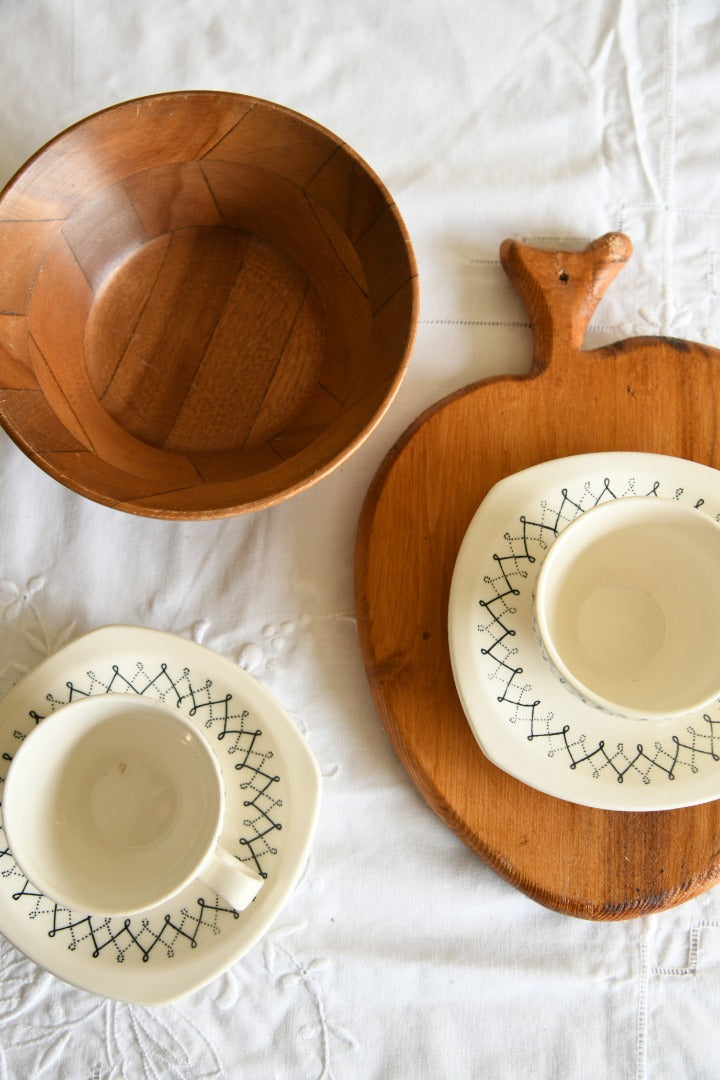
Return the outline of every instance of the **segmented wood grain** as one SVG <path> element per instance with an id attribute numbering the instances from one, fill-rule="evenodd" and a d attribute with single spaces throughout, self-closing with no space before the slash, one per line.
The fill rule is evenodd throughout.
<path id="1" fill-rule="evenodd" d="M 240 95 L 196 92 L 158 95 L 117 106 L 88 118 L 57 137 L 28 162 L 0 195 L 0 422 L 23 450 L 53 477 L 89 498 L 132 512 L 165 517 L 218 517 L 267 506 L 315 482 L 344 460 L 370 434 L 393 398 L 410 357 L 417 311 L 416 267 L 406 228 L 385 186 L 354 152 L 321 126 L 281 106 Z"/>

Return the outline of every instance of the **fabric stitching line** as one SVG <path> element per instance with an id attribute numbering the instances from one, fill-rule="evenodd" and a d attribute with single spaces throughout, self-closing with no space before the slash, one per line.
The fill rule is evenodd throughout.
<path id="1" fill-rule="evenodd" d="M 633 203 L 623 203 L 622 210 L 652 211 L 660 211 L 677 216 L 689 216 L 706 217 L 710 219 L 717 219 L 720 215 L 720 211 L 682 206 L 678 207 L 674 207 L 660 203 L 646 202 L 635 202 Z"/>
<path id="2" fill-rule="evenodd" d="M 703 920 L 690 927 L 689 934 L 688 963 L 683 967 L 671 967 L 653 966 L 650 970 L 650 974 L 662 976 L 677 976 L 684 977 L 697 975 L 700 969 L 702 932 L 707 929 L 720 929 L 720 920 Z"/>
<path id="3" fill-rule="evenodd" d="M 589 245 L 596 237 L 592 237 L 571 235 L 550 236 L 541 235 L 537 236 L 527 236 L 523 237 L 523 242 L 529 244 L 545 245 L 550 244 L 556 244 L 569 245 L 574 249 L 579 245 Z"/>
<path id="4" fill-rule="evenodd" d="M 709 292 L 712 299 L 717 299 L 718 293 L 718 280 L 717 271 L 720 254 L 718 251 L 713 249 L 708 254 L 708 262 L 707 279 Z"/>
<path id="5" fill-rule="evenodd" d="M 669 326 L 674 310 L 672 266 L 672 214 L 667 211 L 671 209 L 674 197 L 675 144 L 676 126 L 676 104 L 675 100 L 677 76 L 677 7 L 676 0 L 668 0 L 666 11 L 666 46 L 664 58 L 664 110 L 665 116 L 662 155 L 662 193 L 664 209 L 662 228 L 663 264 L 663 304 L 665 329 Z"/>
<path id="6" fill-rule="evenodd" d="M 539 245 L 569 245 L 574 249 L 579 245 L 588 245 L 596 238 L 571 235 L 550 236 L 544 235 L 535 236 L 525 235 L 521 238 L 521 243 Z M 467 263 L 474 266 L 478 265 L 497 266 L 502 266 L 500 258 L 467 257 Z"/>
<path id="7" fill-rule="evenodd" d="M 649 972 L 647 958 L 647 941 L 642 941 L 640 948 L 640 965 L 638 999 L 636 1041 L 636 1080 L 646 1080 L 647 1074 L 647 1022 L 648 1006 Z"/>
<path id="8" fill-rule="evenodd" d="M 636 1080 L 647 1080 L 647 1051 L 649 987 L 650 975 L 685 977 L 697 975 L 700 969 L 702 932 L 707 929 L 720 929 L 720 920 L 702 920 L 689 928 L 688 962 L 686 966 L 677 968 L 649 965 L 647 941 L 642 941 L 640 948 L 640 964 L 638 998 L 636 1041 Z"/>
<path id="9" fill-rule="evenodd" d="M 676 116 L 677 54 L 677 0 L 668 0 L 666 11 L 666 46 L 664 60 L 665 85 L 664 90 L 664 129 L 661 186 L 665 207 L 669 208 L 672 204 L 674 191 Z"/>
<path id="10" fill-rule="evenodd" d="M 438 319 L 423 319 L 419 321 L 419 325 L 470 326 L 478 326 L 501 327 L 531 329 L 531 322 L 515 321 L 489 320 Z"/>
<path id="11" fill-rule="evenodd" d="M 532 325 L 529 321 L 453 319 L 420 319 L 417 325 L 428 326 L 471 326 L 496 327 L 519 329 L 531 329 Z M 591 323 L 590 330 L 597 332 L 627 332 L 627 321 L 613 324 L 599 324 Z"/>
<path id="12" fill-rule="evenodd" d="M 677 976 L 684 977 L 696 975 L 698 970 L 699 950 L 699 942 L 700 930 L 699 926 L 690 927 L 689 936 L 688 961 L 687 966 L 681 967 L 670 967 L 654 966 L 650 968 L 650 974 L 660 976 Z"/>

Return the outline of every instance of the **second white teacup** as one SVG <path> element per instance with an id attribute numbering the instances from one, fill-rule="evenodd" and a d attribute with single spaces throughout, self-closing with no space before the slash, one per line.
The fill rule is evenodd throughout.
<path id="1" fill-rule="evenodd" d="M 263 880 L 220 844 L 225 808 L 224 784 L 218 760 L 204 735 L 180 711 L 137 695 L 100 694 L 66 705 L 42 720 L 17 749 L 6 778 L 2 804 L 3 823 L 11 853 L 27 878 L 48 897 L 78 911 L 103 916 L 130 915 L 167 902 L 197 878 L 238 911 L 247 906 L 258 893 Z"/>
<path id="2" fill-rule="evenodd" d="M 543 650 L 555 672 L 587 702 L 612 713 L 633 718 L 654 719 L 684 715 L 701 710 L 720 695 L 720 525 L 701 510 L 659 497 L 627 497 L 605 503 L 582 514 L 562 531 L 549 550 L 538 576 L 534 605 L 534 624 Z"/>

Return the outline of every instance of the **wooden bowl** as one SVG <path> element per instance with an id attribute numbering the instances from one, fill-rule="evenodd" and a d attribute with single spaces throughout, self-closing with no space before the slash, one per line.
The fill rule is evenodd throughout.
<path id="1" fill-rule="evenodd" d="M 361 444 L 385 412 L 404 374 L 414 336 L 417 308 L 417 274 L 407 230 L 385 187 L 358 155 L 318 124 L 281 106 L 241 95 L 216 92 L 177 92 L 142 98 L 96 113 L 56 137 L 25 164 L 0 195 L 0 423 L 27 455 L 58 481 L 93 500 L 135 513 L 166 518 L 214 518 L 256 509 L 295 494 L 330 472 Z"/>

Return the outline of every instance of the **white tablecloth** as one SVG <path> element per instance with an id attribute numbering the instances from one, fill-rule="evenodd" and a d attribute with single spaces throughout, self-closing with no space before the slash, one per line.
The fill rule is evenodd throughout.
<path id="1" fill-rule="evenodd" d="M 0 441 L 0 694 L 64 642 L 104 623 L 140 623 L 196 639 L 246 668 L 280 700 L 306 735 L 325 779 L 320 821 L 306 872 L 268 934 L 221 978 L 172 1006 L 145 1008 L 99 999 L 47 975 L 0 938 L 0 1078 L 98 1080 L 222 1077 L 284 1078 L 576 1078 L 611 1080 L 717 1076 L 720 1066 L 720 890 L 664 913 L 616 924 L 593 924 L 555 914 L 520 894 L 473 855 L 426 806 L 400 765 L 375 712 L 359 651 L 353 607 L 353 546 L 361 500 L 382 457 L 411 420 L 442 395 L 484 375 L 527 370 L 532 346 L 526 316 L 497 260 L 505 236 L 573 247 L 612 228 L 628 231 L 636 254 L 596 312 L 589 343 L 659 332 L 720 345 L 720 125 L 716 122 L 720 45 L 720 10 L 714 0 L 547 0 L 522 3 L 462 0 L 119 0 L 0 0 L 0 181 L 55 132 L 93 111 L 126 98 L 168 89 L 217 88 L 269 98 L 313 117 L 352 144 L 383 178 L 400 207 L 416 247 L 422 292 L 419 332 L 408 374 L 390 411 L 366 445 L 331 477 L 293 500 L 257 514 L 218 522 L 170 523 L 123 515 L 70 493 L 30 463 L 3 432 Z"/>

